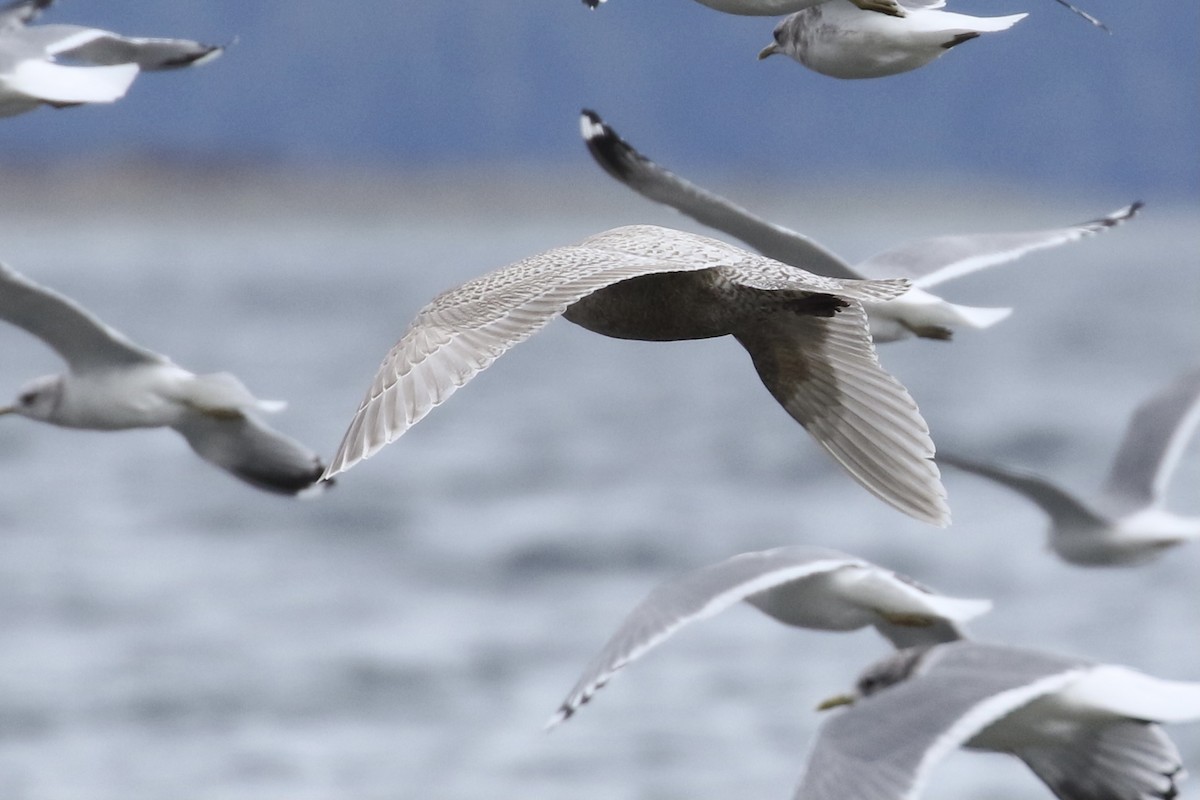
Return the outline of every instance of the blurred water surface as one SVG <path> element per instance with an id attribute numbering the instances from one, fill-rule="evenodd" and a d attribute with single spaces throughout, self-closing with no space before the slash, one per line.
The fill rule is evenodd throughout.
<path id="1" fill-rule="evenodd" d="M 1059 564 L 1044 553 L 1042 516 L 1017 498 L 965 475 L 946 474 L 957 524 L 941 532 L 900 517 L 843 477 L 770 398 L 733 340 L 652 345 L 603 339 L 559 320 L 515 350 L 401 440 L 341 478 L 334 492 L 308 503 L 256 493 L 201 462 L 171 432 L 87 433 L 5 418 L 0 427 L 0 792 L 6 798 L 577 798 L 789 798 L 820 715 L 812 709 L 886 649 L 872 632 L 840 635 L 788 630 L 743 607 L 689 630 L 615 680 L 577 719 L 548 735 L 539 729 L 623 614 L 661 579 L 739 552 L 797 542 L 834 546 L 904 571 L 949 593 L 994 598 L 996 609 L 972 627 L 978 636 L 1120 662 L 1166 677 L 1200 680 L 1200 547 L 1183 548 L 1140 570 L 1087 571 Z M 10 178 L 0 202 L 0 259 L 81 302 L 126 334 L 195 371 L 232 370 L 261 396 L 291 402 L 272 423 L 330 455 L 380 360 L 419 307 L 440 290 L 531 253 L 632 221 L 696 227 L 598 180 L 582 189 L 548 174 L 526 181 L 364 175 L 357 181 L 181 174 Z M 939 443 L 1052 475 L 1081 490 L 1098 485 L 1133 406 L 1200 357 L 1197 207 L 1157 205 L 1120 230 L 943 287 L 956 302 L 1016 306 L 1013 317 L 987 333 L 961 333 L 953 343 L 911 342 L 885 346 L 880 357 L 917 397 Z M 903 240 L 946 233 L 1033 228 L 1090 219 L 1134 198 L 1032 197 L 998 186 L 970 194 L 858 187 L 725 186 L 748 205 L 856 259 Z M 1015 759 L 960 753 L 938 769 L 926 798 L 1048 797 Z M 59 365 L 53 353 L 18 330 L 0 326 L 0 397 Z M 1170 495 L 1178 510 L 1200 514 L 1200 447 L 1190 447 Z M 1200 769 L 1200 725 L 1172 730 L 1191 767 Z"/>

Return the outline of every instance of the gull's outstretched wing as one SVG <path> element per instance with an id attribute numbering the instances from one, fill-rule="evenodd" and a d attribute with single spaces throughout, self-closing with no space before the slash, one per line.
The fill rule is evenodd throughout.
<path id="1" fill-rule="evenodd" d="M 580 122 L 582 135 L 589 151 L 596 162 L 618 181 L 651 200 L 670 206 L 701 223 L 735 237 L 766 256 L 818 274 L 847 279 L 862 278 L 856 270 L 837 256 L 803 234 L 768 222 L 729 201 L 674 174 L 647 158 L 622 139 L 595 112 L 583 110 Z"/>
<path id="2" fill-rule="evenodd" d="M 84 66 L 64 65 L 38 59 L 27 59 L 16 62 L 4 80 L 9 89 L 52 105 L 65 106 L 87 103 L 102 103 L 113 102 L 124 96 L 137 75 L 137 65 L 127 64 L 108 66 Z"/>
<path id="3" fill-rule="evenodd" d="M 553 249 L 517 262 L 443 293 L 420 311 L 398 343 L 387 354 L 327 470 L 326 478 L 346 470 L 390 443 L 514 345 L 523 341 L 580 299 L 600 289 L 636 277 L 657 273 L 698 271 L 739 263 L 751 255 L 706 237 L 652 226 L 630 226 L 601 233 L 575 245 Z"/>
<path id="4" fill-rule="evenodd" d="M 74 25 L 43 25 L 28 29 L 22 34 L 26 38 L 36 37 L 50 56 L 63 56 L 98 65 L 135 64 L 142 70 L 151 71 L 173 69 L 202 64 L 215 58 L 223 52 L 223 47 L 184 39 L 127 37 L 104 30 Z"/>
<path id="5" fill-rule="evenodd" d="M 878 254 L 853 267 L 861 277 L 873 279 L 899 277 L 910 279 L 916 287 L 927 288 L 978 270 L 1012 261 L 1032 252 L 1070 243 L 1116 226 L 1133 217 L 1144 204 L 1137 202 L 1101 218 L 1067 227 L 1026 232 L 944 236 L 915 242 Z"/>
<path id="6" fill-rule="evenodd" d="M 82 373 L 92 369 L 106 369 L 114 366 L 166 362 L 164 357 L 134 344 L 121 334 L 103 323 L 76 303 L 52 290 L 37 284 L 5 265 L 0 264 L 0 318 L 36 336 L 57 352 L 67 363 L 72 371 Z"/>
<path id="7" fill-rule="evenodd" d="M 1130 421 L 1104 487 L 1105 498 L 1130 510 L 1153 505 L 1162 499 L 1167 483 L 1200 419 L 1200 368 L 1184 374 L 1139 406 Z"/>
<path id="8" fill-rule="evenodd" d="M 972 460 L 942 451 L 937 457 L 940 462 L 994 481 L 1024 496 L 1036 504 L 1052 518 L 1054 524 L 1061 527 L 1098 526 L 1106 524 L 1105 519 L 1068 492 L 1038 476 Z"/>
<path id="9" fill-rule="evenodd" d="M 808 759 L 806 771 L 794 796 L 795 800 L 910 800 L 917 797 L 934 765 L 990 725 L 1040 697 L 1060 690 L 1082 676 L 1090 667 L 1074 660 L 1013 648 L 964 642 L 937 646 L 923 656 L 915 675 L 859 700 L 823 724 Z M 911 651 L 901 651 L 896 658 L 911 657 Z"/>
<path id="10" fill-rule="evenodd" d="M 778 402 L 868 491 L 912 517 L 944 527 L 949 521 L 949 509 L 934 457 L 934 446 L 926 425 L 907 389 L 880 367 L 870 336 L 866 314 L 860 303 L 850 303 L 829 317 L 792 315 L 766 319 L 757 328 L 736 332 L 735 337 L 749 352 L 762 381 Z"/>
<path id="11" fill-rule="evenodd" d="M 321 478 L 324 467 L 316 454 L 298 442 L 274 430 L 247 414 L 214 414 L 195 412 L 186 415 L 183 421 L 173 427 L 184 437 L 195 452 L 207 461 L 258 488 L 280 494 L 295 495 L 313 487 Z"/>
<path id="12" fill-rule="evenodd" d="M 660 585 L 630 612 L 597 656 L 593 659 L 546 726 L 553 727 L 569 718 L 622 668 L 669 638 L 686 625 L 712 616 L 754 594 L 771 590 L 784 584 L 851 565 L 861 565 L 867 562 L 835 551 L 808 547 L 788 547 L 762 552 L 746 553 L 694 571 Z"/>

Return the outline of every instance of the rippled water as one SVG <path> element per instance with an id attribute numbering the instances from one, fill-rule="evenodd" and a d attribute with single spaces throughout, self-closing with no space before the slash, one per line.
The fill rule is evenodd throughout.
<path id="1" fill-rule="evenodd" d="M 623 614 L 661 579 L 738 552 L 790 543 L 826 544 L 870 558 L 958 595 L 993 597 L 997 608 L 972 626 L 976 635 L 1125 663 L 1165 677 L 1200 680 L 1200 547 L 1184 548 L 1141 570 L 1087 571 L 1062 565 L 1044 554 L 1041 515 L 1012 496 L 968 476 L 946 475 L 957 524 L 942 532 L 902 518 L 843 477 L 764 391 L 733 340 L 653 345 L 604 339 L 559 321 L 514 351 L 397 443 L 343 477 L 335 491 L 313 502 L 292 502 L 250 490 L 201 462 L 170 432 L 87 433 L 7 418 L 0 423 L 0 787 L 4 798 L 667 798 L 790 797 L 817 722 L 816 701 L 848 687 L 856 671 L 885 650 L 872 632 L 838 635 L 788 630 L 740 606 L 686 632 L 616 679 L 589 708 L 551 735 L 539 729 Z M 417 309 L 439 290 L 528 254 L 625 222 L 685 223 L 613 188 L 585 198 L 554 182 L 438 187 L 428 181 L 360 187 L 281 181 L 266 183 L 178 180 L 15 188 L 0 203 L 0 259 L 81 302 L 136 340 L 197 371 L 232 370 L 261 396 L 291 401 L 273 424 L 330 454 L 380 359 Z M 987 333 L 962 333 L 954 343 L 889 344 L 881 357 L 918 398 L 939 442 L 1053 475 L 1082 490 L 1098 484 L 1134 405 L 1198 358 L 1197 208 L 1154 206 L 1141 217 L 1117 232 L 946 286 L 955 301 L 1018 307 L 1012 318 Z M 795 194 L 765 189 L 757 208 L 854 258 L 920 235 L 1058 225 L 1107 212 L 1131 198 L 1024 199 L 1010 192 L 972 197 Z M 935 772 L 928 799 L 1048 797 L 1015 759 L 958 753 Z M 53 354 L 16 329 L 0 327 L 0 397 L 58 364 Z M 1192 445 L 1170 494 L 1179 511 L 1200 513 L 1200 451 Z M 1173 730 L 1192 769 L 1200 769 L 1200 725 Z"/>

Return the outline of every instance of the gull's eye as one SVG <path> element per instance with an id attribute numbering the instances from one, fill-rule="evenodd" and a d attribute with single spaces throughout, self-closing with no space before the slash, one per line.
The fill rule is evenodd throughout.
<path id="1" fill-rule="evenodd" d="M 19 395 L 18 402 L 23 406 L 29 406 L 33 405 L 39 394 L 35 391 L 29 391 Z"/>

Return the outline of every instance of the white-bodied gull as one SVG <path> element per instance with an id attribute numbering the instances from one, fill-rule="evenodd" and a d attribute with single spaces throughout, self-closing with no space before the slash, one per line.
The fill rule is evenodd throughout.
<path id="1" fill-rule="evenodd" d="M 956 454 L 939 454 L 939 461 L 989 479 L 1019 493 L 1036 504 L 1050 517 L 1049 547 L 1066 562 L 1086 566 L 1125 566 L 1147 561 L 1171 547 L 1200 538 L 1200 517 L 1185 517 L 1163 508 L 1167 485 L 1200 419 L 1200 368 L 1185 373 L 1138 406 L 1129 423 L 1102 490 L 1095 498 L 1083 499 L 1038 476 L 973 460 Z"/>
<path id="2" fill-rule="evenodd" d="M 297 442 L 265 426 L 253 416 L 253 411 L 278 411 L 283 403 L 257 400 L 237 378 L 227 373 L 197 375 L 181 368 L 163 356 L 136 345 L 72 301 L 0 264 L 0 318 L 41 339 L 67 362 L 68 372 L 35 379 L 22 388 L 14 405 L 0 408 L 0 415 L 12 413 L 63 427 L 106 430 L 168 426 L 180 432 L 199 456 L 248 483 L 267 491 L 293 495 L 315 486 L 324 469 L 317 455 Z"/>
<path id="3" fill-rule="evenodd" d="M 1006 30 L 1025 17 L 1025 13 L 996 17 L 978 17 L 941 10 L 943 0 L 900 0 L 905 12 L 902 17 L 875 13 L 858 8 L 848 0 L 830 0 L 791 15 L 779 23 L 774 30 L 774 41 L 759 53 L 760 59 L 779 53 L 787 55 L 813 71 L 836 78 L 857 79 L 884 77 L 916 69 L 929 63 L 959 44 L 984 34 Z"/>
<path id="4" fill-rule="evenodd" d="M 729 14 L 749 16 L 777 16 L 794 13 L 833 0 L 696 0 L 707 7 Z M 906 10 L 898 0 L 850 0 L 862 10 L 875 11 L 894 16 L 904 16 Z M 1075 6 L 1066 0 L 1055 0 L 1061 5 L 1076 13 L 1096 26 L 1107 30 L 1106 26 L 1092 15 Z M 595 9 L 607 0 L 581 0 L 589 8 Z M 940 0 L 934 0 L 940 6 Z"/>
<path id="5" fill-rule="evenodd" d="M 569 718 L 620 670 L 689 624 L 714 615 L 742 600 L 786 625 L 819 630 L 848 631 L 872 626 L 898 648 L 958 640 L 964 636 L 958 624 L 989 610 L 990 601 L 951 598 L 936 593 L 903 576 L 859 558 L 830 549 L 806 546 L 788 546 L 765 551 L 746 553 L 694 571 L 660 585 L 630 612 L 604 647 L 593 660 L 548 723 L 547 729 Z"/>
<path id="6" fill-rule="evenodd" d="M 869 334 L 862 301 L 882 300 L 906 291 L 906 281 L 846 281 L 815 275 L 710 238 L 671 229 L 643 225 L 618 228 L 529 257 L 441 294 L 422 310 L 384 360 L 325 475 L 331 476 L 348 469 L 397 438 L 502 354 L 560 315 L 591 331 L 616 338 L 664 341 L 733 336 L 745 347 L 767 389 L 861 485 L 886 502 L 918 519 L 945 526 L 949 515 L 926 426 L 906 389 L 880 367 Z"/>
<path id="7" fill-rule="evenodd" d="M 936 763 L 960 747 L 1011 754 L 1023 760 L 1057 797 L 1067 800 L 1147 800 L 1175 798 L 1184 772 L 1180 755 L 1159 724 L 1200 720 L 1200 683 L 1163 680 L 1120 666 L 1106 665 L 1018 647 L 964 641 L 898 651 L 864 671 L 853 694 L 830 698 L 821 708 L 850 705 L 822 724 L 794 800 L 912 800 L 918 797 Z"/>
<path id="8" fill-rule="evenodd" d="M 187 40 L 125 37 L 108 31 L 83 26 L 58 24 L 27 26 L 52 0 L 19 0 L 0 8 L 0 116 L 11 116 L 32 110 L 43 104 L 58 107 L 110 102 L 122 98 L 140 71 L 166 70 L 199 64 L 219 56 L 223 48 Z"/>
<path id="9" fill-rule="evenodd" d="M 875 344 L 916 336 L 935 339 L 949 339 L 955 327 L 985 328 L 1007 317 L 1012 309 L 971 307 L 950 303 L 927 290 L 936 285 L 987 267 L 1007 263 L 1033 252 L 1073 242 L 1118 225 L 1134 216 L 1142 204 L 1138 202 L 1098 219 L 1066 227 L 1025 232 L 954 235 L 916 241 L 883 252 L 853 266 L 804 234 L 769 222 L 727 200 L 668 171 L 633 148 L 593 111 L 583 110 L 580 121 L 582 137 L 595 161 L 617 180 L 651 200 L 668 205 L 699 222 L 733 236 L 768 257 L 817 273 L 845 279 L 908 278 L 913 288 L 892 300 L 865 303 Z"/>

